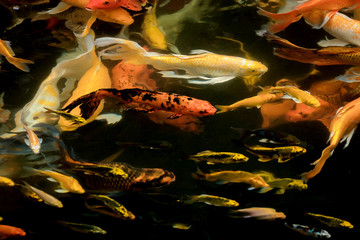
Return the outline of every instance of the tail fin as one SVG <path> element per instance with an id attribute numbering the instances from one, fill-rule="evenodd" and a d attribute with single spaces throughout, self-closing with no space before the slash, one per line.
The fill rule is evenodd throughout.
<path id="1" fill-rule="evenodd" d="M 228 108 L 230 107 L 223 105 L 215 105 L 215 108 L 219 110 L 215 113 L 217 114 L 224 113 L 232 110 Z"/>
<path id="2" fill-rule="evenodd" d="M 6 57 L 7 61 L 19 69 L 25 72 L 29 72 L 30 70 L 30 69 L 27 64 L 31 64 L 35 63 L 33 61 L 20 58 L 12 57 Z"/>
<path id="3" fill-rule="evenodd" d="M 74 101 L 64 108 L 61 110 L 69 112 L 75 108 L 75 107 L 79 106 L 79 107 L 81 111 L 81 117 L 82 117 L 86 119 L 90 118 L 94 113 L 98 107 L 101 101 L 105 96 L 101 94 L 101 89 L 98 90 L 82 96 Z"/>
<path id="4" fill-rule="evenodd" d="M 272 33 L 275 33 L 283 30 L 292 23 L 297 21 L 301 19 L 302 15 L 297 10 L 293 10 L 289 12 L 285 13 L 271 13 L 259 8 L 258 13 L 257 11 L 258 14 L 269 18 L 275 21 L 277 23 L 275 24 L 271 24 L 267 26 L 267 30 Z"/>
<path id="5" fill-rule="evenodd" d="M 118 38 L 106 37 L 102 37 L 104 38 L 99 38 L 95 40 L 96 47 L 109 47 L 99 52 L 99 55 L 104 59 L 118 60 L 122 59 L 130 63 L 139 65 L 146 64 L 145 59 L 147 55 L 147 51 L 134 41 L 127 40 Z"/>
<path id="6" fill-rule="evenodd" d="M 192 174 L 193 178 L 201 180 L 204 180 L 205 178 L 205 174 L 206 173 L 202 172 L 198 167 L 196 172 Z"/>

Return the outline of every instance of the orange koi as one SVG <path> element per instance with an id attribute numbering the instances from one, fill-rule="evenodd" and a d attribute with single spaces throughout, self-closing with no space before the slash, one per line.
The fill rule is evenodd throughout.
<path id="1" fill-rule="evenodd" d="M 274 35 L 269 34 L 265 34 L 267 40 L 280 46 L 274 48 L 274 54 L 278 56 L 286 59 L 293 60 L 304 63 L 309 63 L 322 66 L 325 65 L 360 65 L 360 48 L 356 47 L 343 47 L 337 46 L 331 47 L 327 47 L 320 49 L 311 49 L 305 48 L 295 45 L 288 41 Z"/>
<path id="2" fill-rule="evenodd" d="M 272 19 L 277 23 L 268 25 L 267 30 L 272 33 L 275 33 L 283 30 L 292 23 L 300 20 L 304 13 L 314 10 L 318 9 L 331 11 L 332 15 L 341 9 L 345 8 L 352 9 L 356 9 L 360 7 L 360 0 L 309 0 L 304 3 L 297 6 L 294 10 L 284 13 L 271 13 L 266 11 L 262 9 L 259 9 L 258 14 Z"/>
<path id="3" fill-rule="evenodd" d="M 331 122 L 330 127 L 330 142 L 329 146 L 324 149 L 320 158 L 311 165 L 315 165 L 314 169 L 308 172 L 302 174 L 303 181 L 308 181 L 309 179 L 314 177 L 319 174 L 326 161 L 332 154 L 338 144 L 346 140 L 344 148 L 347 147 L 357 127 L 360 122 L 360 97 L 346 104 L 343 108 L 338 110 L 338 112 L 335 116 Z"/>
<path id="4" fill-rule="evenodd" d="M 18 228 L 13 226 L 5 225 L 0 225 L 0 239 L 5 239 L 11 237 L 21 237 L 26 235 L 25 231 L 20 228 Z"/>
<path id="5" fill-rule="evenodd" d="M 142 10 L 142 6 L 144 6 L 146 2 L 146 0 L 91 0 L 87 3 L 86 8 L 91 10 L 96 9 L 105 9 L 118 8 L 122 7 L 131 10 L 135 11 L 139 11 Z"/>
<path id="6" fill-rule="evenodd" d="M 118 90 L 109 88 L 110 89 L 100 89 L 98 90 L 83 96 L 74 101 L 61 110 L 69 112 L 76 107 L 79 106 L 81 112 L 81 116 L 87 119 L 93 114 L 99 105 L 101 100 L 108 97 L 119 99 L 121 103 L 127 104 L 128 103 L 138 103 L 145 108 L 137 109 L 143 111 L 152 112 L 160 110 L 165 110 L 175 113 L 169 118 L 176 118 L 182 115 L 203 116 L 207 116 L 215 114 L 216 108 L 207 101 L 193 98 L 184 95 L 154 91 L 137 89 L 138 88 Z"/>

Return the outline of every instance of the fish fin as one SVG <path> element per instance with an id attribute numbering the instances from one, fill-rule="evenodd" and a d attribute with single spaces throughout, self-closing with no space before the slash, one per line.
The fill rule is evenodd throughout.
<path id="1" fill-rule="evenodd" d="M 176 45 L 169 43 L 167 43 L 167 46 L 170 51 L 176 54 L 181 54 L 179 50 L 176 46 Z"/>
<path id="2" fill-rule="evenodd" d="M 177 113 L 173 114 L 166 118 L 169 119 L 176 119 L 184 115 L 182 114 Z"/>
<path id="3" fill-rule="evenodd" d="M 281 189 L 283 188 L 279 189 L 275 192 L 275 194 L 279 194 L 280 195 L 285 193 L 285 189 Z"/>
<path id="4" fill-rule="evenodd" d="M 42 138 L 38 138 L 40 145 L 43 141 L 43 139 Z"/>
<path id="5" fill-rule="evenodd" d="M 343 148 L 345 149 L 349 144 L 354 134 L 357 127 L 354 127 L 351 131 L 346 137 L 346 143 Z"/>
<path id="6" fill-rule="evenodd" d="M 318 24 L 312 24 L 308 23 L 313 26 L 311 27 L 315 29 L 320 29 L 329 21 L 332 16 L 338 12 L 338 10 L 335 10 L 328 12 L 321 23 L 317 25 Z"/>
<path id="7" fill-rule="evenodd" d="M 195 49 L 193 50 L 192 51 L 191 49 L 190 54 L 195 55 L 206 54 L 210 54 L 208 53 L 213 54 L 212 52 L 205 50 L 199 49 Z"/>
<path id="8" fill-rule="evenodd" d="M 285 94 L 280 98 L 283 99 L 288 99 L 292 100 L 297 103 L 301 103 L 298 99 L 289 95 Z"/>
<path id="9" fill-rule="evenodd" d="M 3 40 L 4 46 L 5 44 L 6 49 L 10 54 L 11 56 L 15 56 L 15 54 L 11 47 L 11 43 L 12 42 Z"/>
<path id="10" fill-rule="evenodd" d="M 221 185 L 229 183 L 229 181 L 221 180 L 220 181 L 216 181 L 216 184 Z"/>
<path id="11" fill-rule="evenodd" d="M 237 76 L 218 76 L 220 77 L 215 77 L 211 78 L 208 80 L 188 80 L 188 83 L 193 84 L 208 84 L 212 85 L 226 82 L 230 80 L 235 78 Z"/>
<path id="12" fill-rule="evenodd" d="M 248 187 L 250 188 L 246 189 L 250 191 L 255 189 L 255 187 Z"/>
<path id="13" fill-rule="evenodd" d="M 30 69 L 27 64 L 31 64 L 35 63 L 33 61 L 20 58 L 12 57 L 7 57 L 6 59 L 12 64 L 19 69 L 25 72 L 29 72 L 30 70 Z"/>
<path id="14" fill-rule="evenodd" d="M 218 111 L 217 110 L 216 114 L 224 113 L 230 111 L 231 111 L 228 106 L 222 105 L 215 105 L 215 107 Z"/>
<path id="15" fill-rule="evenodd" d="M 25 138 L 24 141 L 26 145 L 30 146 L 30 142 L 29 139 Z"/>
<path id="16" fill-rule="evenodd" d="M 72 7 L 71 5 L 63 2 L 60 2 L 57 6 L 47 11 L 40 12 L 37 14 L 50 14 L 52 15 L 60 13 L 65 11 Z"/>
<path id="17" fill-rule="evenodd" d="M 59 182 L 53 178 L 50 177 L 46 179 L 49 181 L 54 182 Z"/>
<path id="18" fill-rule="evenodd" d="M 283 163 L 288 161 L 292 158 L 278 158 L 278 163 Z"/>
<path id="19" fill-rule="evenodd" d="M 274 33 L 284 30 L 287 26 L 288 27 L 291 23 L 299 21 L 302 16 L 297 10 L 293 10 L 289 12 L 285 13 L 278 13 L 280 14 L 268 12 L 262 9 L 258 8 L 259 9 L 257 12 L 258 14 L 272 19 L 276 21 L 278 23 L 276 24 L 269 24 L 265 27 L 269 32 Z"/>
<path id="20" fill-rule="evenodd" d="M 261 188 L 258 192 L 259 193 L 266 193 L 272 190 L 274 188 L 268 187 L 263 187 L 265 188 Z"/>
<path id="21" fill-rule="evenodd" d="M 258 158 L 258 161 L 263 162 L 267 162 L 272 160 L 272 158 L 265 158 L 262 157 Z"/>
<path id="22" fill-rule="evenodd" d="M 333 39 L 326 39 L 318 41 L 317 44 L 322 47 L 339 46 L 343 46 L 341 47 L 349 45 L 349 42 L 348 42 L 335 38 Z"/>
<path id="23" fill-rule="evenodd" d="M 54 192 L 61 193 L 68 193 L 69 191 L 65 189 L 57 189 L 53 191 L 56 191 Z"/>

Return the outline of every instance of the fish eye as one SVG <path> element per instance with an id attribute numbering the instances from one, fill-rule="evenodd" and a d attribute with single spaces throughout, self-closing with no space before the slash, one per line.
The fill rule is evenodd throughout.
<path id="1" fill-rule="evenodd" d="M 109 4 L 109 1 L 104 1 L 105 6 L 106 5 Z"/>

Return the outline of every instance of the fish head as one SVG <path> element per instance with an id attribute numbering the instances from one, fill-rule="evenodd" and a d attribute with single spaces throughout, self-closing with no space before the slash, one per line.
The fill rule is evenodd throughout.
<path id="1" fill-rule="evenodd" d="M 135 189 L 140 189 L 140 190 L 168 185 L 172 182 L 175 181 L 175 175 L 171 172 L 163 169 L 157 168 L 145 168 L 143 174 L 142 174 L 133 181 L 135 181 L 133 185 L 131 186 Z"/>
<path id="2" fill-rule="evenodd" d="M 26 235 L 26 233 L 23 229 L 15 227 L 12 227 L 10 232 L 12 233 L 8 234 L 12 237 L 22 237 Z"/>
<path id="3" fill-rule="evenodd" d="M 86 9 L 90 10 L 101 9 L 106 9 L 115 8 L 117 4 L 115 0 L 90 0 L 86 5 Z"/>
<path id="4" fill-rule="evenodd" d="M 30 147 L 34 154 L 39 154 L 40 152 L 40 144 L 33 144 L 35 145 L 31 145 Z"/>
<path id="5" fill-rule="evenodd" d="M 247 71 L 245 75 L 250 76 L 257 76 L 261 77 L 262 75 L 268 71 L 268 68 L 264 65 L 262 63 L 255 61 L 251 61 L 253 62 L 249 63 L 249 69 Z"/>

